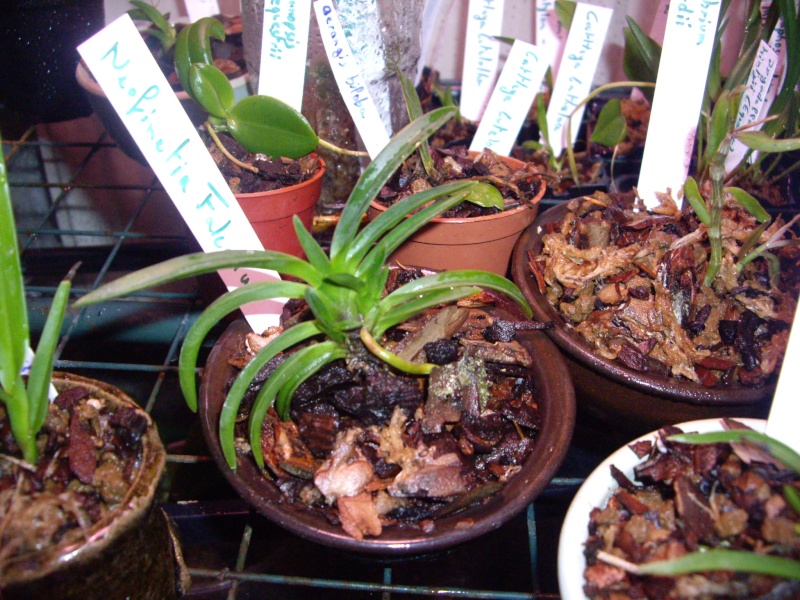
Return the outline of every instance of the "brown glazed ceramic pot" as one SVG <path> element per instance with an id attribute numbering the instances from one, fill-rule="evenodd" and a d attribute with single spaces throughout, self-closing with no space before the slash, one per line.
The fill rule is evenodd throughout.
<path id="1" fill-rule="evenodd" d="M 270 191 L 235 195 L 245 215 L 249 220 L 265 249 L 283 252 L 302 258 L 305 256 L 294 229 L 293 216 L 297 215 L 309 232 L 312 230 L 315 207 L 321 193 L 323 177 L 326 169 L 324 161 L 320 158 L 320 166 L 311 178 L 299 184 Z"/>
<path id="2" fill-rule="evenodd" d="M 165 465 L 166 453 L 150 416 L 122 391 L 105 383 L 66 373 L 54 373 L 53 381 L 58 391 L 80 385 L 91 389 L 93 394 L 111 403 L 133 407 L 148 419 L 149 426 L 142 439 L 143 447 L 141 464 L 126 498 L 116 508 L 86 531 L 86 541 L 76 544 L 64 543 L 4 564 L 0 576 L 0 597 L 6 599 L 27 598 L 56 599 L 137 598 L 170 599 L 179 597 L 188 585 L 188 575 L 175 537 L 167 517 L 154 503 L 155 492 Z"/>
<path id="3" fill-rule="evenodd" d="M 414 266 L 437 270 L 480 269 L 496 273 L 503 276 L 507 275 L 509 263 L 514 246 L 520 234 L 536 217 L 538 210 L 537 204 L 546 191 L 546 186 L 542 185 L 538 194 L 523 206 L 492 215 L 472 218 L 435 218 L 408 238 L 391 256 L 390 260 L 405 266 Z M 368 210 L 368 217 L 371 221 L 388 208 L 374 200 Z M 509 157 L 500 157 L 503 162 L 516 169 L 522 168 L 525 162 Z M 470 156 L 474 157 L 478 154 L 471 151 Z"/>
<path id="4" fill-rule="evenodd" d="M 240 457 L 237 472 L 228 468 L 219 444 L 218 430 L 219 418 L 229 380 L 238 371 L 226 362 L 236 349 L 240 351 L 250 327 L 242 320 L 237 320 L 229 326 L 214 347 L 205 366 L 199 399 L 199 410 L 203 432 L 214 459 L 228 480 L 242 497 L 270 520 L 301 537 L 336 548 L 374 555 L 396 555 L 419 554 L 442 549 L 473 539 L 497 528 L 528 506 L 546 487 L 563 461 L 571 439 L 575 421 L 575 397 L 565 364 L 556 347 L 540 332 L 518 332 L 518 338 L 536 360 L 530 369 L 541 410 L 541 427 L 532 452 L 522 469 L 496 494 L 482 503 L 438 520 L 432 533 L 424 533 L 417 527 L 385 527 L 381 536 L 358 541 L 320 515 L 294 506 L 284 501 L 278 488 L 260 472 L 250 456 Z"/>
<path id="5" fill-rule="evenodd" d="M 555 322 L 555 326 L 545 331 L 564 353 L 575 388 L 581 420 L 609 425 L 627 439 L 669 424 L 716 417 L 747 417 L 764 418 L 768 412 L 775 385 L 755 388 L 738 385 L 727 387 L 709 388 L 688 380 L 634 371 L 615 361 L 603 358 L 596 354 L 580 335 L 568 327 L 544 295 L 540 293 L 528 265 L 530 253 L 537 254 L 542 250 L 541 234 L 546 223 L 561 221 L 566 213 L 566 204 L 559 204 L 541 213 L 534 223 L 522 234 L 514 251 L 511 267 L 512 277 L 531 305 L 536 320 Z"/>

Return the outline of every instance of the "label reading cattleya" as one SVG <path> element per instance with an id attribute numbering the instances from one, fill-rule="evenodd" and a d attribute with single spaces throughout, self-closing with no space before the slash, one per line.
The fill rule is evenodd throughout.
<path id="1" fill-rule="evenodd" d="M 468 5 L 466 35 L 464 51 L 461 87 L 460 110 L 462 116 L 471 121 L 480 120 L 495 81 L 499 59 L 500 43 L 492 38 L 501 34 L 504 4 L 503 0 L 470 0 Z"/>
<path id="2" fill-rule="evenodd" d="M 373 159 L 389 143 L 389 137 L 377 107 L 371 96 L 361 71 L 357 57 L 353 54 L 342 28 L 338 14 L 331 0 L 315 0 L 314 8 L 324 46 L 339 90 L 368 153 Z"/>
<path id="3" fill-rule="evenodd" d="M 547 67 L 546 59 L 535 45 L 517 40 L 513 45 L 469 149 L 480 153 L 485 147 L 501 155 L 508 156 L 539 89 Z"/>
<path id="4" fill-rule="evenodd" d="M 203 251 L 210 252 L 227 249 L 259 250 L 263 247 L 183 108 L 128 15 L 124 14 L 78 47 L 79 52 L 197 240 Z M 270 301 L 244 307 L 243 312 L 254 331 L 262 331 L 268 326 L 277 324 L 283 301 Z M 253 281 L 280 279 L 276 272 L 250 269 L 219 271 L 229 290 Z"/>
<path id="5" fill-rule="evenodd" d="M 549 140 L 554 156 L 559 157 L 564 149 L 575 142 L 585 106 L 578 107 L 590 91 L 613 12 L 610 8 L 600 7 L 577 3 L 560 66 L 559 73 L 554 85 L 546 116 L 549 132 Z M 567 139 L 568 123 L 572 114 L 572 139 Z"/>
<path id="6" fill-rule="evenodd" d="M 310 21 L 311 0 L 265 0 L 264 6 L 259 85 L 258 94 L 271 96 L 283 101 L 298 111 L 302 110 L 302 104 Z"/>
<path id="7" fill-rule="evenodd" d="M 759 120 L 760 116 L 768 112 L 771 101 L 767 93 L 778 63 L 778 55 L 762 40 L 747 81 L 747 85 L 742 94 L 734 126 L 738 128 Z M 738 140 L 734 140 L 725 162 L 726 172 L 731 172 L 741 161 L 749 149 Z M 754 129 L 761 129 L 760 124 Z"/>
<path id="8" fill-rule="evenodd" d="M 217 0 L 185 0 L 185 5 L 189 21 L 194 22 L 204 17 L 214 17 L 220 15 L 219 5 Z"/>
<path id="9" fill-rule="evenodd" d="M 682 2 L 672 1 L 670 5 L 642 165 L 637 188 L 640 196 L 647 207 L 658 206 L 656 193 L 671 190 L 675 200 L 687 177 L 701 108 L 720 9 L 720 0 L 686 0 Z"/>
<path id="10" fill-rule="evenodd" d="M 552 68 L 552 76 L 554 81 L 557 77 L 562 54 L 567 37 L 567 31 L 562 25 L 557 16 L 555 8 L 555 0 L 537 0 L 535 11 L 536 45 L 547 57 L 547 62 Z"/>

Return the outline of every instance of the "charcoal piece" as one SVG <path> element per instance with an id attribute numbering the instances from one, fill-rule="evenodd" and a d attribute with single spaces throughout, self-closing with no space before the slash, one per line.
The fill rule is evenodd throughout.
<path id="1" fill-rule="evenodd" d="M 426 343 L 423 347 L 427 361 L 433 364 L 442 365 L 454 362 L 458 360 L 459 342 L 453 339 L 442 339 Z"/>
<path id="2" fill-rule="evenodd" d="M 129 448 L 139 447 L 142 438 L 146 431 L 148 426 L 148 422 L 145 416 L 137 411 L 132 407 L 122 407 L 113 414 L 109 419 L 109 423 L 117 429 L 117 433 L 125 446 Z"/>
<path id="3" fill-rule="evenodd" d="M 59 408 L 66 409 L 70 409 L 79 401 L 89 396 L 91 392 L 89 389 L 83 386 L 75 386 L 62 391 L 55 398 L 54 402 Z"/>

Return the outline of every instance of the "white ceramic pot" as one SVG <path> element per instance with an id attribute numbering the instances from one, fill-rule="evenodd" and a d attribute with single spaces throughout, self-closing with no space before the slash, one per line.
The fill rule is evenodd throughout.
<path id="1" fill-rule="evenodd" d="M 580 488 L 569 507 L 560 533 L 558 553 L 558 579 L 562 600 L 588 600 L 583 591 L 584 581 L 583 573 L 586 567 L 584 544 L 589 536 L 588 525 L 592 508 L 605 506 L 618 485 L 611 475 L 610 468 L 613 464 L 632 480 L 634 467 L 642 461 L 628 446 L 642 440 L 656 440 L 657 431 L 653 431 L 623 446 L 608 457 L 593 471 Z M 677 424 L 685 433 L 694 432 L 702 433 L 722 430 L 721 419 L 705 419 Z M 766 421 L 761 419 L 735 419 L 760 432 L 765 431 Z"/>

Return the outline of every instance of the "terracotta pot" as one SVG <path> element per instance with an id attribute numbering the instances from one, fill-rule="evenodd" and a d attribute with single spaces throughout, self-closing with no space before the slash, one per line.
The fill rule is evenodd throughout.
<path id="1" fill-rule="evenodd" d="M 724 416 L 733 417 L 765 417 L 768 412 L 775 384 L 757 388 L 735 385 L 727 387 L 710 388 L 688 380 L 640 372 L 630 369 L 615 361 L 599 357 L 579 334 L 568 327 L 544 295 L 540 293 L 528 265 L 529 251 L 537 255 L 541 250 L 541 233 L 546 223 L 561 221 L 566 211 L 566 204 L 561 204 L 544 211 L 520 238 L 513 255 L 511 269 L 513 279 L 531 305 L 535 319 L 555 322 L 555 327 L 545 331 L 562 351 L 566 359 L 575 388 L 581 414 L 588 421 L 601 422 L 613 425 L 613 430 L 629 437 L 641 434 L 665 425 L 686 421 Z"/>
<path id="2" fill-rule="evenodd" d="M 436 218 L 412 235 L 391 255 L 390 260 L 406 266 L 414 266 L 440 270 L 477 269 L 489 271 L 505 276 L 508 271 L 509 262 L 515 244 L 520 234 L 536 217 L 538 210 L 537 203 L 545 193 L 547 187 L 543 185 L 538 194 L 525 205 L 493 215 L 471 218 Z M 382 204 L 373 200 L 368 210 L 368 219 L 373 219 L 387 208 Z M 500 157 L 504 162 L 513 168 L 521 168 L 525 163 L 514 158 Z M 478 155 L 471 151 L 470 156 Z"/>
<path id="3" fill-rule="evenodd" d="M 237 472 L 228 468 L 219 445 L 218 429 L 219 417 L 229 381 L 238 370 L 228 364 L 229 355 L 240 352 L 249 328 L 244 321 L 240 320 L 230 325 L 214 347 L 205 366 L 199 399 L 199 410 L 203 432 L 213 457 L 228 480 L 241 496 L 261 513 L 277 524 L 302 537 L 329 546 L 369 554 L 398 555 L 429 552 L 449 547 L 477 537 L 499 527 L 522 510 L 545 489 L 564 459 L 571 439 L 575 416 L 575 398 L 566 368 L 555 346 L 541 332 L 526 332 L 517 338 L 537 360 L 530 370 L 538 396 L 541 413 L 541 427 L 530 456 L 519 472 L 496 494 L 482 503 L 436 521 L 434 530 L 426 534 L 417 527 L 384 527 L 380 536 L 359 541 L 349 536 L 338 526 L 332 525 L 325 517 L 287 503 L 276 485 L 262 474 L 251 457 L 240 457 Z"/>
<path id="4" fill-rule="evenodd" d="M 125 154 L 143 164 L 147 162 L 138 146 L 133 139 L 125 125 L 107 98 L 104 91 L 91 75 L 83 62 L 78 62 L 75 74 L 78 83 L 83 89 L 92 109 L 101 121 L 109 134 L 118 146 Z M 208 115 L 184 90 L 174 92 L 193 124 L 198 126 L 205 122 Z M 235 95 L 237 101 L 248 94 L 247 87 L 247 76 L 244 75 L 231 80 Z"/>
<path id="5" fill-rule="evenodd" d="M 639 441 L 656 441 L 658 431 L 654 430 L 626 444 L 607 457 L 589 476 L 580 487 L 569 507 L 560 532 L 558 552 L 558 578 L 560 595 L 563 600 L 588 600 L 583 591 L 584 579 L 583 574 L 586 567 L 586 559 L 584 553 L 584 545 L 589 535 L 590 514 L 593 509 L 605 507 L 618 485 L 610 471 L 612 465 L 624 473 L 630 480 L 634 481 L 634 467 L 644 460 L 637 457 L 629 446 Z M 722 430 L 720 419 L 706 419 L 677 424 L 685 432 L 703 433 Z M 766 425 L 766 421 L 758 419 L 740 419 L 739 421 L 757 431 L 764 432 Z"/>
<path id="6" fill-rule="evenodd" d="M 188 576 L 167 516 L 154 504 L 156 490 L 165 465 L 166 453 L 155 426 L 148 415 L 132 400 L 119 389 L 101 382 L 70 374 L 54 373 L 53 381 L 58 390 L 81 386 L 89 388 L 96 396 L 114 404 L 132 407 L 147 418 L 149 426 L 142 439 L 143 448 L 141 463 L 127 496 L 118 506 L 85 532 L 86 541 L 78 544 L 66 542 L 3 564 L 0 574 L 0 594 L 4 598 L 37 598 L 80 599 L 104 597 L 111 598 L 177 598 L 188 584 Z"/>
<path id="7" fill-rule="evenodd" d="M 297 215 L 308 231 L 312 230 L 315 205 L 320 196 L 325 168 L 325 163 L 319 158 L 320 166 L 311 178 L 299 184 L 267 192 L 236 194 L 236 198 L 260 240 L 266 249 L 284 252 L 303 258 L 304 254 L 297 238 L 293 224 L 293 216 Z"/>

